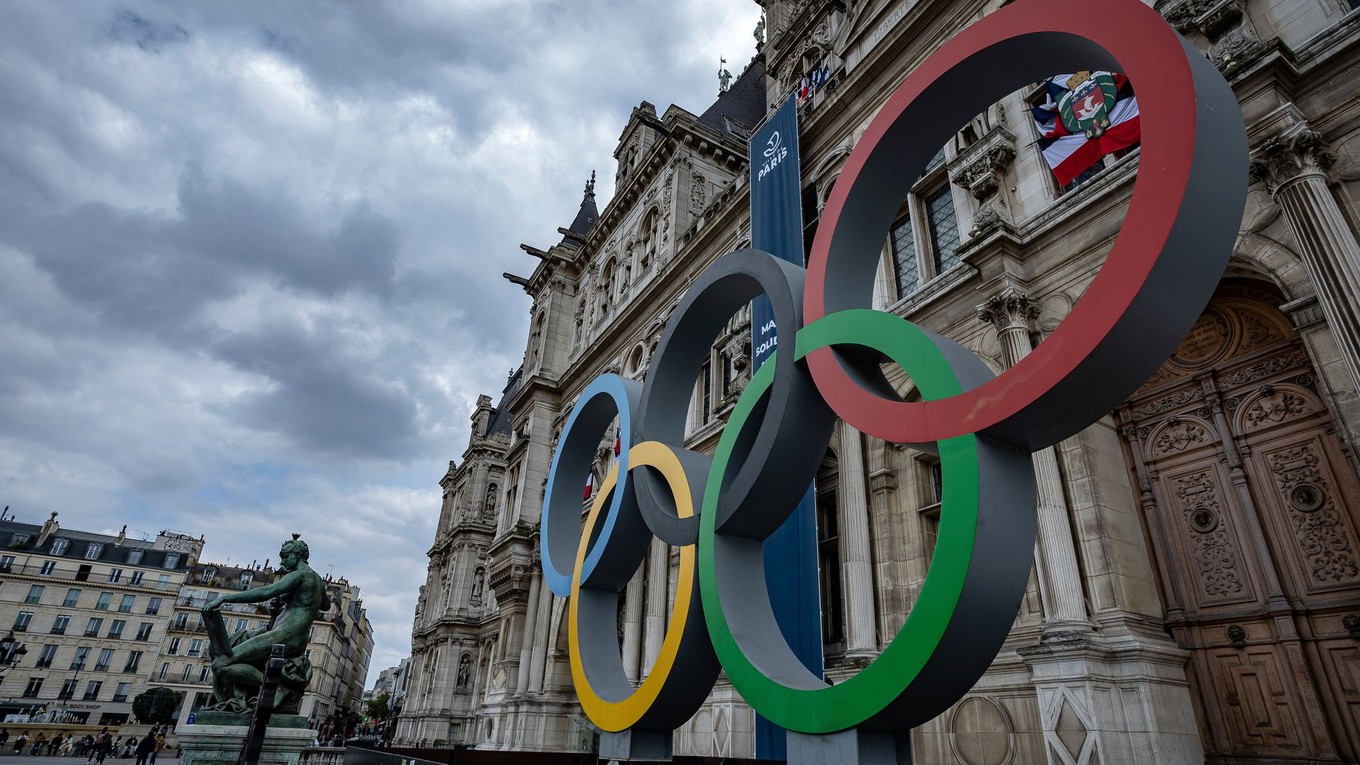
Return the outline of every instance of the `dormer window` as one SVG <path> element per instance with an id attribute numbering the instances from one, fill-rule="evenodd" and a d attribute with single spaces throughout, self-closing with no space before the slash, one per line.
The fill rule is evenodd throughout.
<path id="1" fill-rule="evenodd" d="M 240 581 L 240 589 L 243 590 L 249 589 L 253 581 L 253 572 L 247 571 L 241 574 Z"/>
<path id="2" fill-rule="evenodd" d="M 62 538 L 55 538 L 52 543 L 51 550 L 51 554 L 56 555 L 63 555 L 69 547 L 70 543 L 69 540 Z"/>
<path id="3" fill-rule="evenodd" d="M 203 577 L 203 582 L 206 584 L 211 584 L 215 579 L 218 570 L 214 567 L 209 567 L 204 570 Z"/>

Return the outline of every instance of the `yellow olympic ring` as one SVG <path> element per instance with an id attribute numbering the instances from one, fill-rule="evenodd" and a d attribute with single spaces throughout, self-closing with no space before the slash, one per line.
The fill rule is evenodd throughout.
<path id="1" fill-rule="evenodd" d="M 708 645 L 707 636 L 696 597 L 696 548 L 690 544 L 679 548 L 679 569 L 674 602 L 664 639 L 650 673 L 636 690 L 616 700 L 607 699 L 592 686 L 584 666 L 578 634 L 582 573 L 596 522 L 618 482 L 618 464 L 612 467 L 595 497 L 584 525 L 572 575 L 572 596 L 569 603 L 568 642 L 571 671 L 581 706 L 589 719 L 605 731 L 618 732 L 634 726 L 652 706 L 665 686 L 681 649 L 687 626 L 691 619 L 696 620 L 702 644 Z M 678 516 L 682 518 L 694 516 L 695 506 L 689 481 L 681 463 L 670 447 L 654 440 L 635 444 L 629 451 L 628 468 L 649 467 L 657 471 L 671 490 Z"/>

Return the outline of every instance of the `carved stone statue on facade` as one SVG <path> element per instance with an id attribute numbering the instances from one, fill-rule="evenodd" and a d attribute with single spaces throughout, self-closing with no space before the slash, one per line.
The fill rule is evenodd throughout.
<path id="1" fill-rule="evenodd" d="M 286 661 L 275 698 L 275 714 L 296 714 L 312 674 L 312 666 L 305 653 L 312 622 L 331 606 L 323 580 L 308 564 L 309 552 L 307 544 L 294 533 L 293 538 L 283 543 L 280 550 L 280 578 L 266 586 L 229 593 L 207 603 L 202 609 L 209 641 L 209 656 L 212 660 L 213 698 L 208 710 L 241 713 L 248 711 L 264 680 L 264 669 L 274 644 L 283 644 Z M 229 635 L 221 611 L 223 605 L 230 603 L 260 603 L 273 600 L 282 607 L 266 627 L 239 631 Z"/>
<path id="2" fill-rule="evenodd" d="M 459 688 L 465 688 L 469 687 L 471 679 L 471 664 L 469 656 L 465 655 L 461 658 L 458 669 L 456 681 Z"/>

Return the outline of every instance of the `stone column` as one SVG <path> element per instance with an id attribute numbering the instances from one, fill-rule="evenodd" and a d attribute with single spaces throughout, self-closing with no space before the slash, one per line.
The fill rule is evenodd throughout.
<path id="1" fill-rule="evenodd" d="M 843 601 L 845 610 L 846 655 L 850 657 L 860 656 L 871 658 L 876 648 L 876 636 L 870 549 L 869 518 L 865 487 L 865 471 L 861 433 L 846 423 L 841 423 L 839 443 L 839 550 L 842 568 Z"/>
<path id="2" fill-rule="evenodd" d="M 542 577 L 540 573 L 530 573 L 531 583 L 527 603 L 527 610 L 524 625 L 523 639 L 521 641 L 520 658 L 515 689 L 517 693 L 525 693 L 529 688 L 529 673 L 534 647 L 537 642 L 536 633 L 540 599 L 539 594 Z"/>
<path id="3" fill-rule="evenodd" d="M 539 634 L 535 635 L 531 659 L 530 680 L 530 691 L 540 694 L 544 689 L 546 669 L 546 658 L 550 643 L 554 637 L 552 617 L 553 613 L 553 595 L 550 589 L 542 586 L 539 593 L 539 619 L 540 625 Z"/>
<path id="4" fill-rule="evenodd" d="M 669 566 L 669 547 L 657 539 L 653 539 L 645 564 L 647 568 L 647 580 L 645 598 L 644 635 L 641 678 L 648 676 L 664 639 L 666 624 L 666 615 L 669 604 L 668 592 Z"/>
<path id="5" fill-rule="evenodd" d="M 641 622 L 643 599 L 642 575 L 640 569 L 629 582 L 625 592 L 623 633 L 621 647 L 623 663 L 626 676 L 635 683 L 641 679 L 639 674 L 641 639 Z"/>
<path id="6" fill-rule="evenodd" d="M 1308 128 L 1301 115 L 1290 105 L 1281 118 L 1286 126 L 1260 143 L 1253 152 L 1251 167 L 1253 179 L 1262 181 L 1280 206 L 1300 249 L 1300 254 L 1316 288 L 1320 306 L 1354 382 L 1360 385 L 1360 247 L 1329 187 L 1326 173 L 1335 159 L 1319 134 Z"/>
<path id="7" fill-rule="evenodd" d="M 1044 607 L 1044 637 L 1061 632 L 1091 631 L 1091 624 L 1087 616 L 1082 587 L 1082 575 L 1078 566 L 1068 510 L 1055 449 L 1049 446 L 1033 454 L 1038 490 L 1038 531 L 1037 554 L 1040 564 L 1041 594 Z M 1038 309 L 1024 292 L 1009 287 L 977 308 L 979 318 L 996 326 L 1007 366 L 1013 366 L 1034 350 L 1029 332 L 1029 323 L 1037 317 Z"/>

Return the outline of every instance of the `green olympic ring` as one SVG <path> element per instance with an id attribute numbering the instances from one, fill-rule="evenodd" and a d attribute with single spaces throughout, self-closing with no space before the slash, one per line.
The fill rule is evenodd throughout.
<path id="1" fill-rule="evenodd" d="M 960 675 L 945 643 L 962 631 L 971 642 L 986 641 L 1001 647 L 1022 596 L 1035 533 L 1034 478 L 1029 455 L 972 434 L 938 442 L 944 478 L 938 538 L 925 583 L 900 632 L 872 664 L 839 685 L 829 686 L 802 666 L 781 637 L 768 605 L 759 541 L 726 535 L 716 526 L 716 502 L 740 435 L 773 381 L 775 365 L 767 363 L 757 372 L 737 402 L 716 449 L 699 516 L 698 569 L 703 606 L 710 639 L 730 682 L 756 711 L 782 727 L 807 733 L 828 733 L 860 725 L 891 728 L 925 722 L 953 703 L 954 697 L 939 685 L 945 679 L 967 691 L 991 659 Z M 827 316 L 798 331 L 795 352 L 799 361 L 814 350 L 834 345 L 855 345 L 879 350 L 909 373 L 927 401 L 955 395 L 963 390 L 952 366 L 928 334 L 898 316 L 857 308 Z M 979 635 L 965 600 L 994 599 L 1004 618 L 991 620 L 990 635 Z M 982 497 L 990 485 L 983 465 L 1009 473 L 1018 482 L 992 480 L 990 486 L 1004 485 L 1003 496 Z M 914 681 L 931 674 L 920 695 L 910 693 Z"/>

